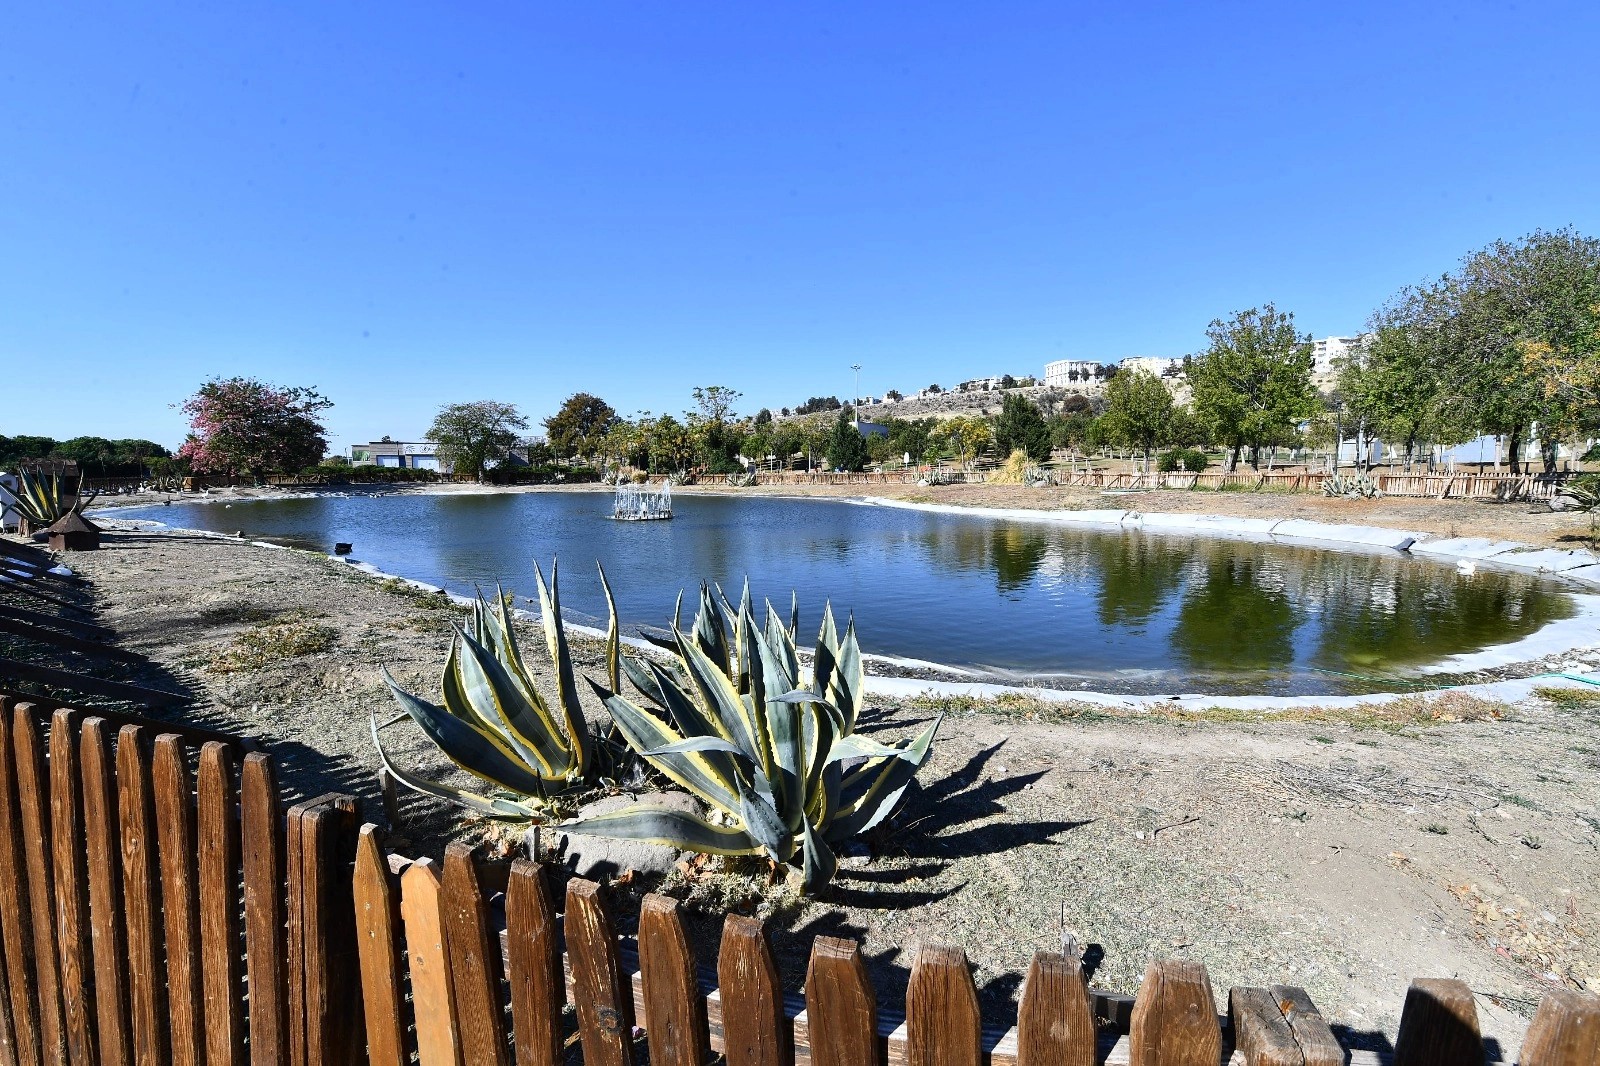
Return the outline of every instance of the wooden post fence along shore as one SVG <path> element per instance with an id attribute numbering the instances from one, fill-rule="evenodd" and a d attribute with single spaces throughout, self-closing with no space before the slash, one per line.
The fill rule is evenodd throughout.
<path id="1" fill-rule="evenodd" d="M 553 873 L 530 862 L 483 864 L 462 844 L 449 847 L 442 863 L 388 854 L 379 827 L 359 824 L 353 800 L 333 794 L 284 808 L 270 755 L 218 739 L 187 738 L 151 722 L 112 723 L 107 717 L 0 696 L 0 1066 L 404 1066 L 559 1066 L 575 1053 L 594 1066 L 703 1066 L 719 1054 L 729 1066 L 1166 1066 L 1376 1066 L 1379 1056 L 1345 1049 L 1304 991 L 1288 985 L 1231 989 L 1220 1004 L 1199 962 L 1154 961 L 1132 1001 L 1089 989 L 1074 954 L 1041 952 L 1031 962 L 1015 1017 L 984 1018 L 967 958 L 959 947 L 924 943 L 915 954 L 901 1013 L 872 982 L 856 942 L 828 936 L 814 940 L 800 995 L 787 992 L 761 921 L 727 915 L 713 973 L 698 967 L 675 900 L 645 896 L 634 937 L 622 937 L 604 887 L 572 878 L 558 897 Z M 1457 980 L 1417 979 L 1409 988 L 1391 1066 L 1484 1066 L 1474 993 Z M 1560 988 L 1545 994 L 1523 1043 L 1523 1066 L 1595 1066 L 1600 1060 L 1600 998 Z"/>

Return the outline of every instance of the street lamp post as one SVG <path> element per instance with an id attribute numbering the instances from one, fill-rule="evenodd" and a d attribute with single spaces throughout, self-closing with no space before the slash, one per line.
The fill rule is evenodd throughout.
<path id="1" fill-rule="evenodd" d="M 852 368 L 855 373 L 855 395 L 853 401 L 852 407 L 854 415 L 855 427 L 859 433 L 860 417 L 859 407 L 860 401 L 859 375 L 861 368 L 861 364 L 852 364 Z"/>

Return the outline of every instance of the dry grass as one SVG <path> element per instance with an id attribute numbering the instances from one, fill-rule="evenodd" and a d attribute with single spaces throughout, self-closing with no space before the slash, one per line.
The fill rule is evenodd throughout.
<path id="1" fill-rule="evenodd" d="M 293 658 L 328 651 L 337 643 L 339 631 L 331 626 L 296 617 L 255 626 L 241 634 L 207 662 L 207 668 L 215 673 L 230 673 L 255 670 Z"/>
<path id="2" fill-rule="evenodd" d="M 1541 686 L 1534 688 L 1534 694 L 1547 702 L 1566 710 L 1600 710 L 1600 688 L 1581 689 L 1568 687 Z"/>
<path id="3" fill-rule="evenodd" d="M 1058 703 L 1020 694 L 1008 694 L 991 699 L 960 696 L 915 698 L 907 706 L 929 711 L 951 713 L 958 717 L 985 715 L 1046 723 L 1086 722 L 1118 720 L 1153 720 L 1177 725 L 1304 723 L 1330 723 L 1361 729 L 1395 732 L 1402 729 L 1463 722 L 1499 721 L 1510 711 L 1507 704 L 1456 690 L 1446 690 L 1436 693 L 1409 695 L 1393 700 L 1366 702 L 1350 706 L 1311 706 L 1272 711 L 1223 707 L 1197 707 L 1158 706 L 1136 709 L 1076 701 Z"/>

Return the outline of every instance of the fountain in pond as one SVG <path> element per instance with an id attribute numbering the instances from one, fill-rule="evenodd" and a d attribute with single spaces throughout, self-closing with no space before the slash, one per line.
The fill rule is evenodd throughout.
<path id="1" fill-rule="evenodd" d="M 673 518 L 670 480 L 664 480 L 658 490 L 646 484 L 619 483 L 616 488 L 613 513 L 613 519 L 631 521 L 662 520 Z"/>

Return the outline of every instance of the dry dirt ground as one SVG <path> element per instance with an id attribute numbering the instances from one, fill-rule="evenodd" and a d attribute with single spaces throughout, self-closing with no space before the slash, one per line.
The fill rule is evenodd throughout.
<path id="1" fill-rule="evenodd" d="M 1058 948 L 1065 933 L 1087 948 L 1096 986 L 1132 993 L 1149 958 L 1164 956 L 1203 960 L 1220 995 L 1233 984 L 1300 983 L 1351 1039 L 1380 1047 L 1391 1038 L 1410 977 L 1459 975 L 1478 992 L 1485 1026 L 1509 1061 L 1543 987 L 1600 987 L 1600 702 L 1529 700 L 1511 708 L 1458 699 L 1392 716 L 1311 713 L 1298 718 L 1150 714 L 1114 717 L 1085 708 L 927 700 L 876 707 L 872 728 L 903 737 L 941 708 L 947 715 L 935 752 L 897 826 L 854 859 L 825 898 L 798 903 L 750 868 L 671 875 L 660 886 L 637 877 L 622 894 L 658 886 L 698 906 L 696 948 L 712 961 L 719 905 L 767 915 L 788 976 L 797 981 L 813 934 L 862 938 L 886 1005 L 900 1005 L 916 944 L 943 940 L 966 948 L 987 1004 L 1003 1012 L 1033 950 Z M 256 737 L 278 757 L 285 784 L 303 795 L 338 790 L 358 795 L 366 818 L 382 822 L 369 718 L 393 713 L 379 667 L 416 692 L 434 695 L 456 609 L 441 597 L 370 577 L 318 555 L 176 534 L 109 534 L 101 552 L 73 554 L 69 563 L 91 581 L 100 619 L 154 662 L 137 677 L 190 690 L 198 699 L 186 716 Z M 452 832 L 484 833 L 435 801 L 409 796 L 398 849 L 436 854 Z M 443 774 L 449 767 L 407 723 L 392 730 L 399 757 L 421 770 Z M 545 670 L 542 643 L 531 629 L 522 638 L 530 662 Z M 598 648 L 579 647 L 580 669 L 598 675 Z M 1302 501 L 1275 497 L 1275 514 Z"/>

